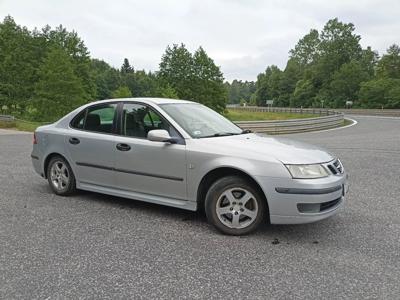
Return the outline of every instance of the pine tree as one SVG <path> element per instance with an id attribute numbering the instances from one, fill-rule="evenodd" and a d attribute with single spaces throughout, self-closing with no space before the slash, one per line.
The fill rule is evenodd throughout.
<path id="1" fill-rule="evenodd" d="M 128 59 L 126 58 L 124 58 L 124 61 L 122 66 L 121 67 L 121 73 L 123 74 L 134 73 L 134 69 L 133 66 L 131 66 Z"/>

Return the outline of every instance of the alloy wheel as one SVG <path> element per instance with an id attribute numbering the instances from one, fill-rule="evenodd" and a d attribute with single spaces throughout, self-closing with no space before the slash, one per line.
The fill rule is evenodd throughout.
<path id="1" fill-rule="evenodd" d="M 68 188 L 69 182 L 70 182 L 70 178 L 68 169 L 66 165 L 63 161 L 58 161 L 54 162 L 50 170 L 50 177 L 52 184 L 57 191 L 62 191 Z"/>
<path id="2" fill-rule="evenodd" d="M 258 214 L 258 206 L 257 201 L 253 194 L 249 191 L 243 188 L 231 188 L 224 191 L 220 196 L 217 201 L 216 206 L 216 212 L 219 219 L 224 225 L 230 228 L 240 229 L 245 228 L 252 224 L 255 221 Z"/>

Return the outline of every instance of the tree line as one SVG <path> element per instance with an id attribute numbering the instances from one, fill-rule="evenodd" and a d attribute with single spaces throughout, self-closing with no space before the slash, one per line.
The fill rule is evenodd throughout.
<path id="1" fill-rule="evenodd" d="M 238 103 L 242 100 L 254 105 L 265 106 L 267 100 L 274 100 L 274 106 L 309 107 L 323 107 L 340 108 L 345 107 L 347 101 L 353 102 L 353 107 L 370 108 L 400 108 L 400 47 L 395 44 L 389 47 L 386 53 L 380 57 L 378 53 L 369 47 L 363 49 L 360 44 L 361 37 L 354 33 L 355 29 L 353 23 L 343 23 L 336 18 L 328 21 L 320 32 L 314 29 L 300 39 L 290 53 L 286 66 L 283 70 L 274 65 L 268 66 L 264 72 L 258 75 L 256 82 L 249 82 L 233 81 L 232 84 L 227 84 L 231 103 Z M 253 89 L 253 93 L 248 92 Z"/>
<path id="2" fill-rule="evenodd" d="M 168 46 L 163 54 L 157 72 L 136 70 L 129 60 L 125 58 L 120 68 L 113 67 L 104 61 L 90 57 L 89 51 L 82 40 L 75 31 L 70 32 L 62 26 L 30 30 L 17 24 L 11 16 L 7 16 L 0 24 L 0 110 L 29 120 L 53 121 L 80 105 L 94 100 L 129 97 L 160 97 L 193 100 L 204 104 L 222 113 L 228 103 L 247 102 L 256 105 L 265 105 L 265 100 L 274 100 L 275 106 L 310 107 L 344 107 L 347 101 L 353 101 L 353 107 L 377 108 L 400 108 L 400 49 L 398 45 L 392 45 L 382 57 L 368 47 L 364 50 L 360 45 L 360 37 L 354 33 L 355 27 L 350 23 L 343 23 L 336 19 L 329 20 L 321 31 L 312 30 L 300 40 L 290 52 L 289 60 L 282 71 L 275 65 L 268 66 L 264 72 L 259 74 L 255 82 L 236 80 L 226 83 L 220 69 L 201 46 L 192 53 L 183 44 Z"/>
<path id="3" fill-rule="evenodd" d="M 75 31 L 70 32 L 61 25 L 53 29 L 49 26 L 31 31 L 24 27 L 17 25 L 12 16 L 7 16 L 0 24 L 0 108 L 3 112 L 10 113 L 25 119 L 45 121 L 53 121 L 75 108 L 90 101 L 113 98 L 136 97 L 154 97 L 177 98 L 198 101 L 220 112 L 224 111 L 227 100 L 227 91 L 224 85 L 222 72 L 201 46 L 193 53 L 189 52 L 184 44 L 168 46 L 161 60 L 158 71 L 154 73 L 141 70 L 136 70 L 126 57 L 118 70 L 102 60 L 91 58 L 88 50 L 83 41 Z"/>

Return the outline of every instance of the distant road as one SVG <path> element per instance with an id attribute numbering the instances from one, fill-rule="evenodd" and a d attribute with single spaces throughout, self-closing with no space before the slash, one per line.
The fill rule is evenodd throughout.
<path id="1" fill-rule="evenodd" d="M 342 112 L 346 114 L 357 115 L 364 115 L 381 116 L 385 116 L 400 117 L 400 109 L 351 109 L 334 109 L 341 112 Z"/>

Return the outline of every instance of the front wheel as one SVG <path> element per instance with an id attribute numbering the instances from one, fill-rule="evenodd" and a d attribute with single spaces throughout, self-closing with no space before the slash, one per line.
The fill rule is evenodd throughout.
<path id="1" fill-rule="evenodd" d="M 233 235 L 242 235 L 247 234 L 255 230 L 265 218 L 266 214 L 266 203 L 264 198 L 255 187 L 243 178 L 236 176 L 229 176 L 217 180 L 210 188 L 206 196 L 205 207 L 207 217 L 210 223 L 214 225 L 217 229 L 226 234 Z"/>
<path id="2" fill-rule="evenodd" d="M 65 196 L 69 195 L 75 192 L 76 188 L 75 177 L 71 168 L 67 161 L 61 156 L 56 156 L 51 159 L 48 165 L 47 172 L 47 176 L 49 184 L 55 194 Z"/>

